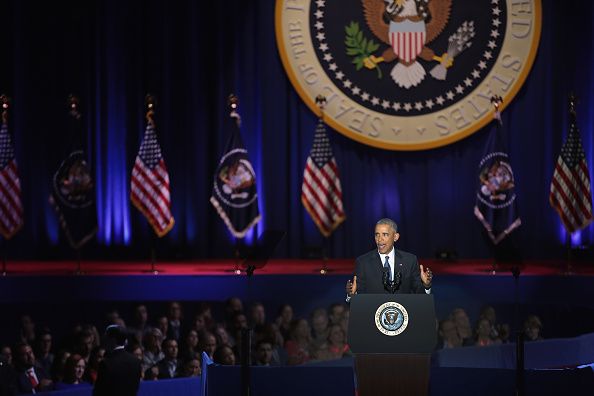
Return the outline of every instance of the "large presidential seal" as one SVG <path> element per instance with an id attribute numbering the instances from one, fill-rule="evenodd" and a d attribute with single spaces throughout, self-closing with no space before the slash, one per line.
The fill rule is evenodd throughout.
<path id="1" fill-rule="evenodd" d="M 326 97 L 327 103 L 324 112 L 325 121 L 336 130 L 353 139 L 372 146 L 397 150 L 419 150 L 442 146 L 459 140 L 478 130 L 492 120 L 491 96 L 501 96 L 508 105 L 526 79 L 535 57 L 541 30 L 541 0 L 352 0 L 276 0 L 276 36 L 281 59 L 292 84 L 306 104 L 319 116 L 320 109 L 315 105 L 315 97 L 320 94 Z"/>
<path id="2" fill-rule="evenodd" d="M 401 304 L 394 302 L 386 302 L 377 309 L 375 315 L 375 323 L 378 330 L 382 333 L 389 336 L 395 336 L 400 334 L 405 331 L 408 325 L 409 319 L 407 310 Z"/>

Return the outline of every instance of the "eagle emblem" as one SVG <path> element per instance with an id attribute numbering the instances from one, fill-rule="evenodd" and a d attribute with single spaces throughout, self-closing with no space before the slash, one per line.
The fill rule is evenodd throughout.
<path id="1" fill-rule="evenodd" d="M 445 70 L 453 65 L 454 57 L 471 45 L 474 34 L 474 25 L 473 21 L 463 23 L 456 33 L 450 37 L 448 51 L 439 56 L 428 45 L 444 31 L 449 19 L 452 4 L 451 0 L 362 0 L 364 9 L 365 19 L 369 28 L 377 38 L 390 46 L 378 57 L 372 55 L 364 59 L 364 64 L 367 69 L 375 69 L 380 62 L 396 62 L 390 73 L 393 80 L 398 86 L 408 89 L 417 85 L 426 77 L 426 72 L 423 66 L 418 62 L 417 57 L 427 61 L 438 61 L 440 65 L 433 68 L 431 72 L 434 78 L 441 80 L 445 79 Z"/>
<path id="2" fill-rule="evenodd" d="M 442 146 L 461 139 L 482 128 L 493 119 L 491 96 L 502 96 L 507 107 L 526 79 L 534 59 L 540 36 L 541 20 L 541 0 L 526 0 L 521 4 L 503 0 L 276 0 L 276 31 L 280 57 L 290 80 L 299 95 L 316 114 L 321 113 L 314 99 L 321 94 L 327 99 L 323 117 L 330 127 L 354 140 L 377 147 L 398 150 L 419 150 Z"/>

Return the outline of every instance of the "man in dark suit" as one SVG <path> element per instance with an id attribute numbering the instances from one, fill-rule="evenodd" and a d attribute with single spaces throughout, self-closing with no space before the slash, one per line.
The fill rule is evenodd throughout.
<path id="1" fill-rule="evenodd" d="M 419 266 L 416 256 L 410 253 L 395 249 L 394 245 L 400 235 L 397 230 L 397 225 L 393 220 L 385 218 L 378 221 L 375 228 L 375 241 L 377 248 L 357 258 L 355 266 L 355 273 L 353 281 L 348 281 L 346 287 L 348 301 L 355 293 L 388 293 L 392 292 L 385 285 L 385 280 L 395 282 L 398 286 L 394 293 L 430 293 L 432 281 L 432 273 L 429 268 L 424 269 L 422 265 Z"/>
<path id="2" fill-rule="evenodd" d="M 96 380 L 93 391 L 93 396 L 133 396 L 137 394 L 138 389 L 141 376 L 141 361 L 135 356 L 125 350 L 127 336 L 123 328 L 116 325 L 112 325 L 107 327 L 105 335 L 108 353 L 105 359 L 100 363 Z"/>
<path id="3" fill-rule="evenodd" d="M 16 372 L 16 388 L 17 394 L 32 394 L 44 391 L 52 390 L 53 384 L 51 380 L 45 371 L 36 365 L 35 356 L 31 347 L 29 344 L 22 342 L 14 346 L 12 353 L 13 353 Z"/>

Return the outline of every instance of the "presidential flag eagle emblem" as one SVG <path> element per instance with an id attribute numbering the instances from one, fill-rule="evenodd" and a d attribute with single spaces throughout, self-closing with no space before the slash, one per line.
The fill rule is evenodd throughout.
<path id="1" fill-rule="evenodd" d="M 320 115 L 314 99 L 319 94 L 326 96 L 325 120 L 332 128 L 355 140 L 376 147 L 397 150 L 419 150 L 438 147 L 460 140 L 488 124 L 492 118 L 491 96 L 501 96 L 508 105 L 526 80 L 534 59 L 540 36 L 541 22 L 541 0 L 469 0 L 276 0 L 276 33 L 279 52 L 286 71 L 294 87 L 311 110 Z"/>

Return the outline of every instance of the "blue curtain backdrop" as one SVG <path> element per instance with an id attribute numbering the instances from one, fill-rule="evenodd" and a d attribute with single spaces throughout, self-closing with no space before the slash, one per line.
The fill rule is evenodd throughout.
<path id="1" fill-rule="evenodd" d="M 0 3 L 1 43 L 0 90 L 13 98 L 11 129 L 14 134 L 25 208 L 25 228 L 12 240 L 3 243 L 8 258 L 71 258 L 74 254 L 68 249 L 48 200 L 50 179 L 69 142 L 64 132 L 67 94 L 79 94 L 87 128 L 86 145 L 96 178 L 99 233 L 96 240 L 84 249 L 83 257 L 146 259 L 154 242 L 160 259 L 231 257 L 233 240 L 209 202 L 213 173 L 228 136 L 218 132 L 226 114 L 226 96 L 233 91 L 240 97 L 244 140 L 256 171 L 262 220 L 255 230 L 256 235 L 269 228 L 288 231 L 275 256 L 302 257 L 309 246 L 322 245 L 323 239 L 300 203 L 301 177 L 317 120 L 296 94 L 286 76 L 277 53 L 274 31 L 274 0 L 196 2 L 192 1 L 70 1 L 48 2 L 6 0 Z M 438 149 L 416 152 L 394 152 L 367 147 L 332 132 L 331 139 L 341 173 L 347 219 L 327 243 L 330 257 L 355 257 L 371 248 L 374 221 L 386 215 L 397 220 L 401 230 L 400 246 L 423 257 L 431 257 L 439 250 L 456 251 L 460 257 L 477 258 L 495 255 L 473 214 L 478 163 L 487 138 L 486 128 L 461 141 Z M 508 251 L 524 259 L 563 257 L 565 236 L 556 213 L 548 204 L 548 191 L 555 162 L 568 127 L 566 98 L 572 89 L 580 99 L 578 120 L 592 174 L 594 114 L 593 3 L 588 1 L 565 1 L 562 6 L 550 0 L 544 0 L 542 38 L 533 70 L 507 112 L 509 152 L 516 176 L 519 207 L 523 224 L 506 243 Z M 130 172 L 145 125 L 144 96 L 148 91 L 158 96 L 157 129 L 171 180 L 172 211 L 177 225 L 163 240 L 154 241 L 145 219 L 129 203 Z M 591 245 L 594 237 L 592 225 L 575 238 L 574 244 Z"/>

